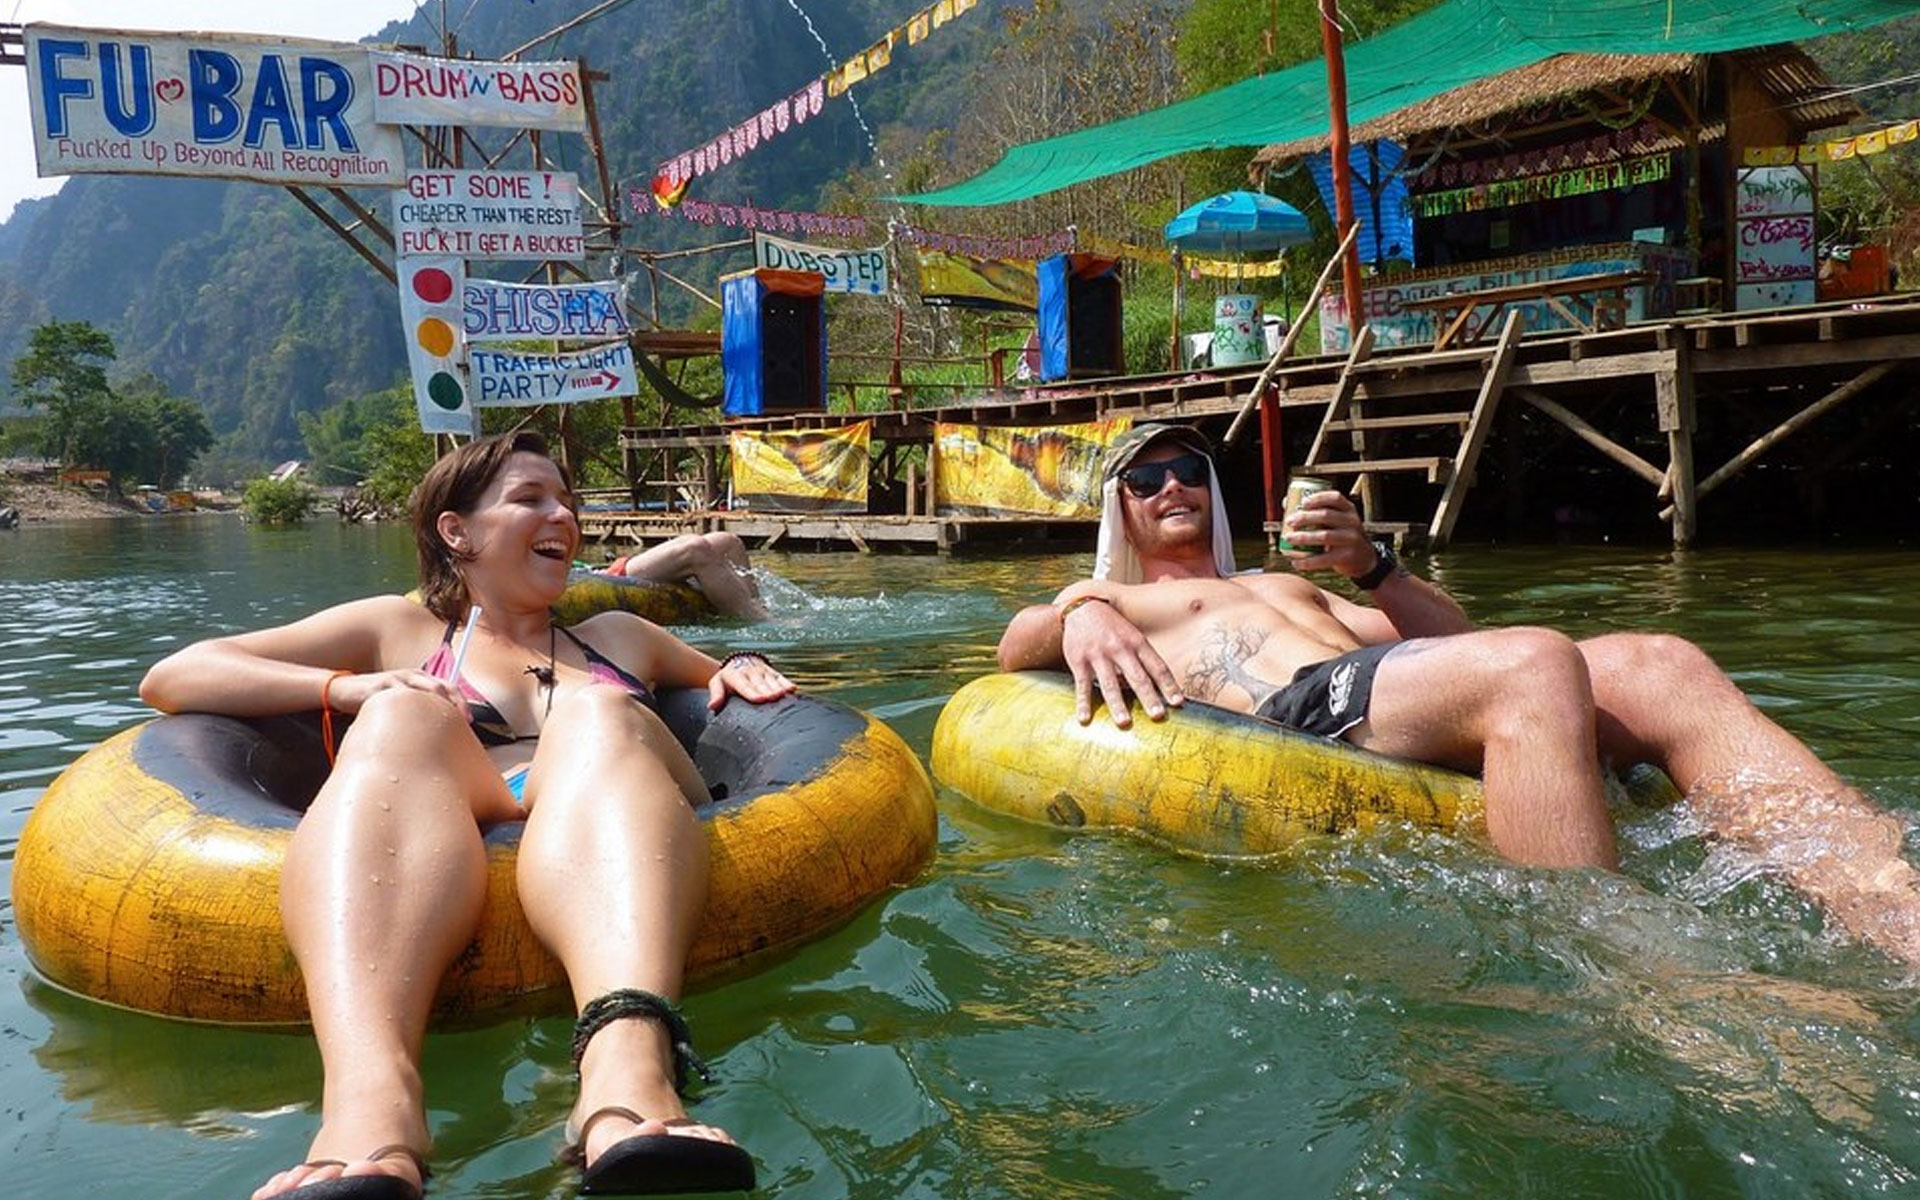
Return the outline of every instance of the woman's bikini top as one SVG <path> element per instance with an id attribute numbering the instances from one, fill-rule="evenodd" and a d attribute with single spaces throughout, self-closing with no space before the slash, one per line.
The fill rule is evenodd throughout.
<path id="1" fill-rule="evenodd" d="M 472 727 L 482 745 L 491 747 L 538 739 L 538 733 L 521 735 L 512 726 L 481 692 L 462 677 L 457 683 L 466 700 Z M 582 653 L 586 660 L 588 675 L 592 681 L 624 687 L 641 703 L 657 711 L 656 701 L 648 685 L 599 653 L 565 627 L 555 626 L 557 632 L 567 637 Z M 455 657 L 453 646 L 455 623 L 449 621 L 440 645 L 421 668 L 437 678 L 448 678 Z"/>

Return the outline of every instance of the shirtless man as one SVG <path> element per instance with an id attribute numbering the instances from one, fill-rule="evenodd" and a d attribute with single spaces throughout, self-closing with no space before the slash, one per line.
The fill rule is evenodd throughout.
<path id="1" fill-rule="evenodd" d="M 1118 439 L 1102 467 L 1104 510 L 1096 576 L 1016 615 L 999 645 L 1003 670 L 1068 667 L 1074 675 L 1082 724 L 1091 719 L 1096 688 L 1117 726 L 1129 725 L 1128 692 L 1154 720 L 1188 696 L 1378 752 L 1481 773 L 1489 832 L 1497 850 L 1524 865 L 1616 867 L 1618 861 L 1602 783 L 1603 764 L 1650 762 L 1663 768 L 1715 834 L 1738 843 L 1776 867 L 1853 933 L 1908 962 L 1920 965 L 1920 877 L 1900 856 L 1901 826 L 1845 785 L 1800 742 L 1760 713 L 1705 654 L 1683 638 L 1619 633 L 1578 642 L 1538 627 L 1478 630 L 1447 594 L 1411 574 L 1367 538 L 1352 503 L 1335 491 L 1312 496 L 1289 521 L 1287 540 L 1303 550 L 1295 569 L 1339 573 L 1367 593 L 1372 605 L 1356 604 L 1292 574 L 1236 575 L 1205 438 L 1185 427 L 1149 424 Z"/>

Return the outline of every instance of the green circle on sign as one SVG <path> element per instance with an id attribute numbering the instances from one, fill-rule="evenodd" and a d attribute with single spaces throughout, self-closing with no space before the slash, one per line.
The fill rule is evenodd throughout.
<path id="1" fill-rule="evenodd" d="M 464 389 L 458 379 L 446 372 L 436 372 L 430 377 L 427 388 L 428 398 L 441 408 L 451 411 L 459 410 L 465 403 Z"/>

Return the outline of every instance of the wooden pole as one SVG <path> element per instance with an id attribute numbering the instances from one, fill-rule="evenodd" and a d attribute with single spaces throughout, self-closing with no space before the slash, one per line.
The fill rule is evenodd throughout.
<path id="1" fill-rule="evenodd" d="M 1697 501 L 1692 437 L 1695 425 L 1694 389 L 1687 341 L 1675 346 L 1673 367 L 1655 373 L 1656 405 L 1659 429 L 1668 436 L 1669 464 L 1666 475 L 1674 503 L 1662 512 L 1662 517 L 1670 517 L 1674 544 L 1681 548 L 1691 547 L 1697 533 Z"/>
<path id="2" fill-rule="evenodd" d="M 1337 228 L 1344 237 L 1357 230 L 1350 177 L 1350 140 L 1347 119 L 1347 90 L 1337 0 L 1318 0 L 1328 85 L 1330 130 L 1331 179 L 1335 195 Z M 1350 333 L 1357 334 L 1363 321 L 1360 266 L 1357 247 L 1347 251 L 1343 260 L 1343 287 Z"/>
<path id="3" fill-rule="evenodd" d="M 1169 349 L 1169 369 L 1175 372 L 1185 370 L 1187 365 L 1181 352 L 1181 334 L 1185 271 L 1180 250 L 1176 246 L 1171 253 L 1171 264 L 1173 273 L 1172 296 L 1172 312 Z"/>
<path id="4" fill-rule="evenodd" d="M 1786 420 L 1750 444 L 1694 488 L 1694 498 L 1702 497 L 1736 475 L 1767 451 L 1806 425 L 1884 378 L 1901 364 L 1895 362 L 1883 362 L 1868 369 Z M 1676 512 L 1677 504 L 1662 511 L 1661 515 L 1664 519 Z"/>
<path id="5" fill-rule="evenodd" d="M 1260 410 L 1264 500 L 1264 518 L 1270 555 L 1278 549 L 1278 534 L 1273 531 L 1283 517 L 1284 482 L 1287 477 L 1281 413 L 1276 397 L 1268 389 L 1260 389 Z"/>

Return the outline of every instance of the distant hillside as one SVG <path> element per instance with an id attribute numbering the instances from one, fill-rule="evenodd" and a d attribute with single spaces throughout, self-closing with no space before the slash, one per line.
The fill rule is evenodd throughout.
<path id="1" fill-rule="evenodd" d="M 199 398 L 232 452 L 268 460 L 300 453 L 294 415 L 394 384 L 405 368 L 396 298 L 390 286 L 280 188 L 267 185 L 133 176 L 76 176 L 54 197 L 22 204 L 0 231 L 0 371 L 22 352 L 31 327 L 48 319 L 85 319 L 111 333 L 120 349 L 120 371 L 151 370 L 179 394 Z M 525 56 L 581 59 L 609 77 L 594 92 L 609 168 L 618 179 L 647 179 L 655 162 L 713 136 L 828 69 L 827 57 L 795 9 L 774 0 L 633 0 Z M 696 185 L 707 199 L 803 209 L 870 156 L 869 145 L 849 103 L 836 100 L 820 116 Z M 920 46 L 900 50 L 892 66 L 854 92 L 871 126 L 929 129 L 952 116 L 968 61 L 994 32 L 994 2 L 986 4 Z M 510 51 L 594 5 L 546 2 L 465 6 L 458 47 L 477 56 Z M 811 0 L 812 26 L 836 56 L 850 55 L 921 7 L 926 0 Z M 713 231 L 678 223 L 650 222 L 640 229 L 649 246 L 713 241 Z M 373 35 L 381 43 L 439 47 L 439 36 L 424 16 Z M 361 199 L 384 213 L 385 197 L 368 194 Z"/>

